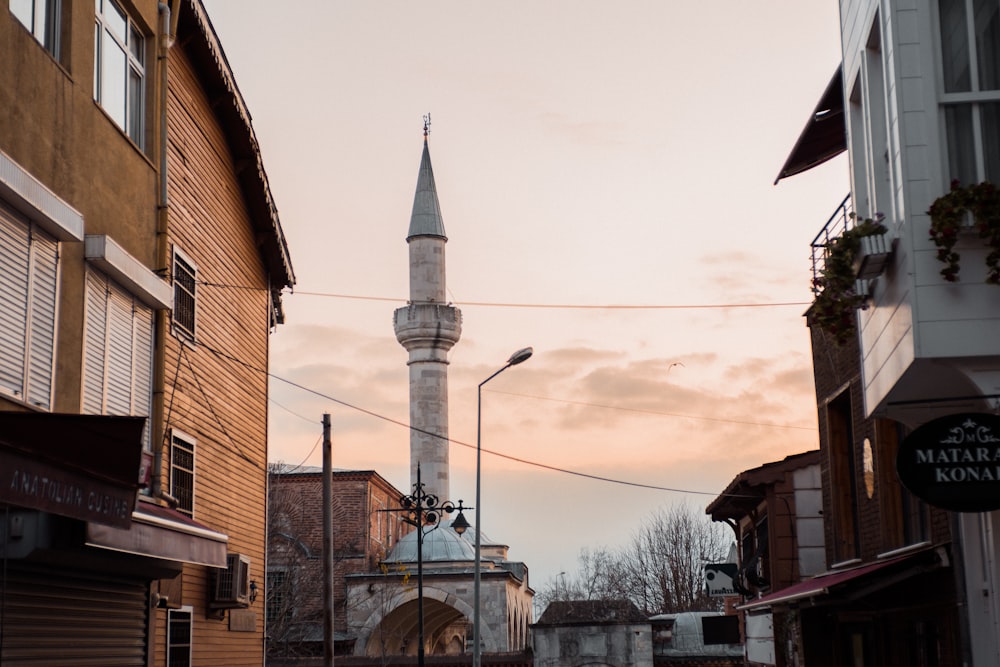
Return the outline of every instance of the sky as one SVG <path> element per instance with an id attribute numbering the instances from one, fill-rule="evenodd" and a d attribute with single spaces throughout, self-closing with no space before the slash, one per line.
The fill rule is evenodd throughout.
<path id="1" fill-rule="evenodd" d="M 474 500 L 477 387 L 519 348 L 533 346 L 534 357 L 489 381 L 482 394 L 482 528 L 485 536 L 510 546 L 509 557 L 527 563 L 534 589 L 576 570 L 581 549 L 624 546 L 650 512 L 682 502 L 700 512 L 741 471 L 819 446 L 809 338 L 803 315 L 811 296 L 810 243 L 849 189 L 845 156 L 773 186 L 773 181 L 840 60 L 838 3 L 795 0 L 676 2 L 661 0 L 512 0 L 490 3 L 465 0 L 295 0 L 280 6 L 261 0 L 203 0 L 249 110 L 296 274 L 297 286 L 284 298 L 286 321 L 271 337 L 270 459 L 290 464 L 320 465 L 321 415 L 331 414 L 335 468 L 375 470 L 402 491 L 409 491 L 408 354 L 395 340 L 391 315 L 408 298 L 407 232 L 423 142 L 423 115 L 431 113 L 429 144 L 446 233 L 448 293 L 463 313 L 463 336 L 450 355 L 451 500 Z"/>

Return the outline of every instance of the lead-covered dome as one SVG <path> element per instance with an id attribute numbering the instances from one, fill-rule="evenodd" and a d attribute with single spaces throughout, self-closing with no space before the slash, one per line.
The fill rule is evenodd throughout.
<path id="1" fill-rule="evenodd" d="M 464 539 L 451 528 L 452 519 L 443 519 L 439 527 L 424 534 L 422 558 L 424 562 L 463 561 L 475 561 L 475 556 L 474 546 Z M 417 562 L 418 551 L 417 532 L 412 531 L 401 539 L 392 550 L 386 560 L 390 562 Z"/>

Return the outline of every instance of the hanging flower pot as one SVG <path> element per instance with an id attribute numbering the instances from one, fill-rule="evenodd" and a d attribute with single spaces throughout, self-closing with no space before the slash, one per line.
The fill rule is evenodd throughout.
<path id="1" fill-rule="evenodd" d="M 938 248 L 937 257 L 946 266 L 939 272 L 947 282 L 959 281 L 960 255 L 954 249 L 960 234 L 964 229 L 973 228 L 992 250 L 986 258 L 987 272 L 986 283 L 1000 284 L 1000 190 L 988 181 L 963 187 L 956 179 L 951 182 L 951 190 L 934 201 L 927 212 L 931 219 L 930 238 Z"/>
<path id="2" fill-rule="evenodd" d="M 883 215 L 878 213 L 875 219 L 864 219 L 827 245 L 822 268 L 814 280 L 815 298 L 812 309 L 812 322 L 832 336 L 838 344 L 846 343 L 855 333 L 856 310 L 865 307 L 868 297 L 868 279 L 858 280 L 858 270 L 862 262 L 860 256 L 863 239 L 875 236 L 882 237 L 881 245 L 872 246 L 873 249 L 886 249 L 888 255 L 888 244 L 884 239 L 887 229 L 881 222 Z M 883 267 L 887 258 L 882 260 Z"/>

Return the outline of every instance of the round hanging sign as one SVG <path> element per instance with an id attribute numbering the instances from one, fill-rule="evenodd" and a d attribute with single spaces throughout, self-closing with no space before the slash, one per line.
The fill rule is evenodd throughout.
<path id="1" fill-rule="evenodd" d="M 899 448 L 896 465 L 900 480 L 909 491 L 932 506 L 959 512 L 982 512 L 1000 509 L 1000 417 L 992 414 L 967 413 L 946 416 L 924 424 L 904 439 Z"/>

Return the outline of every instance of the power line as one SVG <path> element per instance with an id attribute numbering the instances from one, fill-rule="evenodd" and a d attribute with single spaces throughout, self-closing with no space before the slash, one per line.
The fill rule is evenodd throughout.
<path id="1" fill-rule="evenodd" d="M 392 424 L 433 437 L 446 440 L 450 443 L 472 449 L 477 449 L 476 445 L 451 438 L 444 438 L 438 434 L 425 430 L 336 398 L 317 390 L 251 365 L 233 356 L 203 344 L 201 346 L 214 355 L 268 376 L 296 388 L 342 406 L 362 413 Z M 480 447 L 481 452 L 514 462 L 530 466 L 583 478 L 637 488 L 697 495 L 737 497 L 751 497 L 738 494 L 721 494 L 717 492 L 699 491 L 632 482 L 572 470 L 525 459 Z"/>
<path id="2" fill-rule="evenodd" d="M 547 303 L 492 302 L 472 301 L 454 301 L 456 306 L 539 309 L 614 310 L 692 310 L 787 307 L 795 306 L 800 307 L 809 306 L 812 302 L 801 301 L 745 303 L 695 304 L 581 304 Z M 355 295 L 334 293 L 290 290 L 283 290 L 286 294 L 293 295 L 356 300 L 400 303 L 405 305 L 409 301 L 404 298 Z M 270 291 L 266 288 L 199 281 L 198 284 L 210 287 L 233 289 Z"/>

